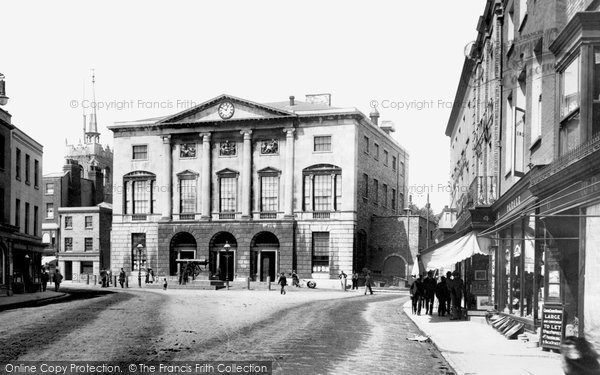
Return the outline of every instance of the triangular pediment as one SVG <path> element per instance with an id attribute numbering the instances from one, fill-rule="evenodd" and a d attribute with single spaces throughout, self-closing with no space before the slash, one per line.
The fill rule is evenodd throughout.
<path id="1" fill-rule="evenodd" d="M 169 124 L 176 123 L 198 123 L 249 120 L 254 120 L 288 117 L 295 117 L 294 113 L 265 105 L 224 94 L 193 107 L 163 119 L 159 123 Z"/>

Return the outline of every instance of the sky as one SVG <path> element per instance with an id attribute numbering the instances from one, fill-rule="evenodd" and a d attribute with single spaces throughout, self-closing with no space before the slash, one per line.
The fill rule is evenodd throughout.
<path id="1" fill-rule="evenodd" d="M 60 171 L 64 162 L 65 142 L 78 143 L 82 136 L 83 110 L 91 111 L 91 71 L 94 70 L 98 123 L 102 143 L 112 145 L 112 133 L 105 127 L 116 122 L 173 114 L 224 93 L 257 102 L 285 101 L 291 95 L 302 101 L 305 94 L 331 93 L 333 107 L 356 107 L 367 115 L 376 104 L 383 120 L 393 120 L 397 131 L 392 135 L 410 153 L 409 192 L 415 204 L 424 206 L 428 191 L 432 208 L 436 213 L 449 203 L 449 139 L 444 134 L 465 56 L 465 47 L 476 38 L 476 25 L 485 5 L 485 0 L 462 0 L 458 3 L 443 0 L 421 1 L 277 1 L 177 1 L 167 2 L 145 1 L 24 1 L 2 3 L 3 36 L 0 51 L 0 73 L 5 75 L 8 104 L 3 108 L 12 114 L 14 123 L 44 146 L 43 173 Z"/>

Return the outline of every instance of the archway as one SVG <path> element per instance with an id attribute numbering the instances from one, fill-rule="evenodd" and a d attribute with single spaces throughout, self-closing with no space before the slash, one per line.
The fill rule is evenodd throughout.
<path id="1" fill-rule="evenodd" d="M 187 232 L 179 232 L 172 237 L 170 244 L 170 259 L 169 274 L 172 276 L 179 275 L 181 263 L 176 261 L 179 259 L 196 259 L 197 244 L 193 235 Z"/>
<path id="2" fill-rule="evenodd" d="M 384 261 L 383 270 L 383 277 L 397 277 L 406 278 L 406 261 L 401 257 L 397 255 L 391 255 Z"/>
<path id="3" fill-rule="evenodd" d="M 251 253 L 250 276 L 252 280 L 262 282 L 267 281 L 267 276 L 272 281 L 276 280 L 276 273 L 278 272 L 279 264 L 279 240 L 273 233 L 264 231 L 255 235 L 251 242 Z"/>
<path id="4" fill-rule="evenodd" d="M 209 244 L 209 265 L 212 278 L 232 281 L 234 278 L 236 270 L 235 266 L 236 262 L 237 242 L 234 236 L 228 232 L 219 232 L 212 237 Z"/>

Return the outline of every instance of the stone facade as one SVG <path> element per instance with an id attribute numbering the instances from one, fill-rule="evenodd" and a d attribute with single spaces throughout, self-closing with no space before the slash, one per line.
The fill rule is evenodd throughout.
<path id="1" fill-rule="evenodd" d="M 189 110 L 157 120 L 113 124 L 115 159 L 122 161 L 114 167 L 114 211 L 111 264 L 114 271 L 121 267 L 134 273 L 139 253 L 133 239 L 143 244 L 142 262 L 161 276 L 174 276 L 180 259 L 191 258 L 207 262 L 208 277 L 223 277 L 224 256 L 230 254 L 219 247 L 228 244 L 234 260 L 232 272 L 237 280 L 264 279 L 266 266 L 270 273 L 297 271 L 302 278 L 335 279 L 341 269 L 348 273 L 366 268 L 371 216 L 377 214 L 392 214 L 401 209 L 407 183 L 406 173 L 400 173 L 401 162 L 406 172 L 408 155 L 390 136 L 390 127 L 384 128 L 354 109 L 336 108 L 327 104 L 295 101 L 259 104 L 223 94 Z M 369 174 L 369 185 L 378 180 L 378 198 L 361 196 L 364 172 Z M 365 155 L 361 148 L 366 133 L 373 148 L 378 144 L 380 155 Z M 359 230 L 365 238 L 360 247 L 356 240 Z M 139 192 L 140 186 L 149 186 L 148 194 Z M 145 242 L 140 240 L 136 233 L 145 233 Z M 315 258 L 315 245 L 322 252 Z"/>

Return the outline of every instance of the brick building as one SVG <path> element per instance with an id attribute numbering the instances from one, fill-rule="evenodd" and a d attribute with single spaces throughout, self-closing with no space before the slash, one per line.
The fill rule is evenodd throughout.
<path id="1" fill-rule="evenodd" d="M 454 170 L 468 176 L 459 186 L 471 181 L 480 162 L 486 164 L 486 154 L 480 147 L 479 134 L 489 141 L 488 175 L 497 182 L 496 189 L 465 188 L 466 194 L 453 194 L 453 208 L 457 209 L 456 237 L 476 222 L 473 213 L 483 208 L 488 222 L 476 231 L 477 239 L 490 241 L 481 250 L 474 279 L 482 284 L 477 293 L 469 292 L 489 304 L 476 304 L 467 299 L 468 308 L 492 308 L 506 318 L 505 331 L 513 335 L 523 330 L 534 330 L 541 327 L 544 305 L 564 313 L 565 334 L 584 335 L 598 347 L 600 343 L 600 322 L 595 311 L 599 307 L 597 237 L 600 194 L 599 126 L 600 69 L 600 6 L 596 0 L 559 0 L 549 1 L 505 0 L 500 2 L 488 1 L 483 15 L 478 22 L 478 36 L 465 63 L 449 125 L 452 147 L 461 144 L 460 156 Z M 428 259 L 444 253 L 444 242 L 425 252 Z M 557 347 L 562 337 L 542 338 L 542 344 Z M 495 61 L 493 75 L 486 77 L 485 66 L 490 57 Z M 468 266 L 463 262 L 454 264 L 468 279 Z M 493 114 L 489 120 L 477 113 L 486 113 L 487 108 Z M 482 193 L 488 194 L 482 207 L 478 205 Z M 470 219 L 466 218 L 463 207 L 468 208 Z M 470 110 L 474 112 L 471 116 L 460 116 Z M 465 103 L 462 97 L 473 97 Z"/>
<path id="2" fill-rule="evenodd" d="M 15 292 L 34 291 L 39 284 L 39 279 L 43 246 L 41 242 L 41 231 L 40 210 L 42 205 L 41 182 L 43 147 L 31 137 L 12 124 L 11 115 L 6 111 L 0 108 L 0 289 L 9 295 Z M 5 94 L 4 76 L 0 73 L 0 105 L 4 105 L 8 99 Z"/>
<path id="3" fill-rule="evenodd" d="M 369 266 L 369 245 L 373 238 L 371 219 L 374 215 L 391 216 L 403 207 L 407 182 L 408 154 L 392 139 L 393 123 L 378 124 L 378 113 L 372 113 L 370 118 L 353 108 L 338 108 L 330 106 L 330 95 L 308 95 L 305 103 L 290 97 L 290 101 L 260 104 L 226 95 L 222 95 L 185 111 L 165 118 L 119 123 L 109 127 L 114 132 L 114 156 L 122 162 L 114 166 L 115 190 L 120 192 L 114 195 L 111 267 L 114 272 L 122 267 L 129 272 L 151 268 L 159 275 L 177 277 L 179 259 L 191 258 L 208 261 L 207 277 L 263 281 L 279 272 L 289 272 L 294 268 L 302 278 L 326 280 L 335 279 L 341 269 L 348 273 Z"/>
<path id="4" fill-rule="evenodd" d="M 66 280 L 71 280 L 79 278 L 83 275 L 99 275 L 102 268 L 110 269 L 110 234 L 112 219 L 112 206 L 108 203 L 101 203 L 95 206 L 75 207 L 61 207 L 57 209 L 60 219 L 60 228 L 62 247 L 59 258 L 59 266 Z"/>

